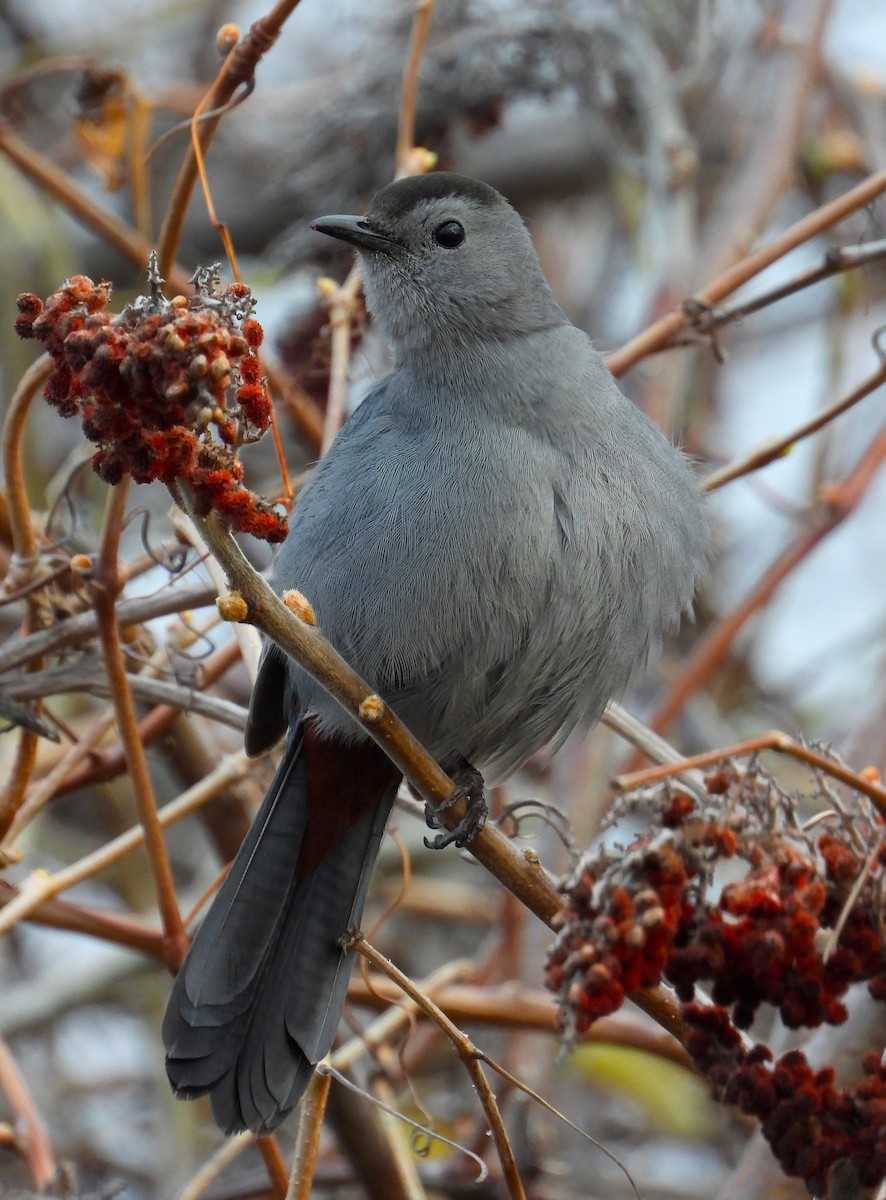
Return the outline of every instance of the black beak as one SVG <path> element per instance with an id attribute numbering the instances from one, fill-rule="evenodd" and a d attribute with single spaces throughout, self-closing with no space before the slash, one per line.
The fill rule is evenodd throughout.
<path id="1" fill-rule="evenodd" d="M 347 215 L 332 215 L 316 218 L 311 225 L 312 229 L 347 242 L 363 250 L 376 251 L 389 254 L 394 253 L 402 249 L 401 243 L 371 228 L 362 217 Z"/>

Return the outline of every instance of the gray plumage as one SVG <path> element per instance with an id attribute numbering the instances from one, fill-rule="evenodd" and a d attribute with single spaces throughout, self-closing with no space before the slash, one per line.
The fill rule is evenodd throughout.
<path id="1" fill-rule="evenodd" d="M 324 217 L 314 227 L 355 244 L 361 254 L 368 306 L 396 351 L 396 365 L 347 422 L 301 497 L 276 566 L 277 588 L 297 587 L 311 600 L 321 631 L 448 769 L 467 760 L 493 782 L 576 727 L 587 728 L 623 690 L 655 644 L 689 607 L 705 561 L 706 523 L 703 505 L 686 460 L 621 393 L 586 335 L 569 323 L 543 277 L 528 233 L 514 210 L 491 187 L 439 172 L 393 184 L 375 197 L 364 218 Z M 311 1063 L 329 1047 L 344 996 L 348 965 L 336 944 L 350 919 L 358 922 L 367 880 L 396 785 L 379 773 L 373 806 L 332 849 L 320 870 L 333 872 L 341 900 L 334 913 L 315 902 L 308 922 L 299 884 L 291 883 L 301 841 L 250 835 L 226 883 L 182 972 L 167 1017 L 173 1083 L 184 1095 L 210 1089 L 223 1127 L 271 1129 L 297 1100 Z M 307 799 L 298 730 L 304 727 L 343 757 L 363 755 L 364 735 L 350 717 L 302 668 L 268 654 L 253 696 L 247 747 L 263 750 L 291 723 L 287 775 L 266 800 L 292 823 L 321 819 Z M 247 878 L 262 873 L 274 898 L 246 911 Z M 327 950 L 325 963 L 307 943 L 306 924 Z"/>

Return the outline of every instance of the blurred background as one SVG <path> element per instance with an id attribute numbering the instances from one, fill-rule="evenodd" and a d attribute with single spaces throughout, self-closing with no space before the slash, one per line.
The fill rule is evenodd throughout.
<path id="1" fill-rule="evenodd" d="M 441 167 L 481 177 L 505 193 L 527 220 L 557 299 L 607 354 L 749 253 L 886 163 L 886 10 L 862 0 L 437 0 L 419 76 L 415 142 L 435 152 Z M 885 769 L 886 473 L 872 471 L 850 506 L 805 553 L 790 557 L 821 516 L 821 498 L 848 477 L 883 432 L 883 391 L 877 391 L 781 459 L 712 495 L 718 549 L 696 618 L 640 684 L 627 705 L 644 719 L 654 715 L 704 638 L 757 597 L 665 731 L 684 753 L 724 746 L 774 727 L 828 743 L 853 767 Z M 5 405 L 35 351 L 12 332 L 18 292 L 48 293 L 73 272 L 113 281 L 115 309 L 144 289 L 144 272 L 33 181 L 9 147 L 31 147 L 96 204 L 155 240 L 188 136 L 186 122 L 219 68 L 215 32 L 227 21 L 246 28 L 269 4 L 211 0 L 5 0 L 0 6 L 0 397 Z M 255 90 L 224 118 L 207 159 L 211 193 L 257 301 L 270 358 L 323 407 L 329 344 L 316 278 L 347 274 L 349 255 L 308 228 L 318 214 L 359 211 L 393 175 L 401 86 L 414 8 L 399 0 L 303 0 L 257 68 Z M 165 1084 L 158 1028 L 169 980 L 155 960 L 101 940 L 21 922 L 0 941 L 0 1031 L 32 1093 L 59 1159 L 72 1164 L 79 1192 L 129 1198 L 176 1196 L 220 1141 L 202 1105 L 175 1105 Z M 621 378 L 623 389 L 696 458 L 702 475 L 795 428 L 876 372 L 886 287 L 883 256 L 859 270 L 838 274 L 720 330 L 640 361 Z M 475 1037 L 625 1160 L 648 1200 L 724 1195 L 748 1131 L 678 1066 L 648 1057 L 639 1071 L 621 1046 L 586 1047 L 560 1062 L 555 1036 L 468 1025 Z M 420 823 L 402 814 L 396 824 L 412 855 L 415 881 L 377 940 L 413 976 L 461 955 L 495 963 L 490 973 L 539 989 L 547 931 L 520 916 L 478 869 L 445 870 L 421 849 Z M 36 404 L 27 422 L 27 484 L 35 513 L 53 514 L 47 530 L 72 553 L 95 550 L 106 489 L 87 472 L 79 427 Z M 125 774 L 59 795 L 18 839 L 23 858 L 3 876 L 17 885 L 34 869 L 58 870 L 130 826 L 135 818 Z M 508 1111 L 533 1196 L 559 1198 L 631 1195 L 623 1175 L 608 1159 L 535 1108 L 515 1099 Z M 587 845 L 609 800 L 608 781 L 630 754 L 603 729 L 525 772 L 499 801 L 541 796 L 567 813 L 577 846 Z M 159 799 L 170 800 L 239 745 L 237 731 L 192 714 L 148 750 Z M 886 239 L 886 206 L 879 200 L 773 265 L 729 301 L 759 296 L 822 261 L 830 247 L 858 247 Z M 471 1139 L 472 1092 L 445 1045 L 415 1055 L 420 1099 L 452 1137 Z M 153 918 L 153 894 L 144 858 L 138 853 L 66 895 L 74 903 Z M 223 835 L 191 819 L 168 836 L 186 912 L 212 881 L 225 854 Z M 132 558 L 170 542 L 169 501 L 162 489 L 134 489 L 124 551 Z M 178 260 L 188 271 L 225 258 L 198 189 L 189 209 Z M 386 367 L 387 351 L 370 326 L 355 339 L 347 392 L 352 407 Z M 432 1194 L 501 1195 L 470 1184 L 470 1169 L 436 1148 L 422 1164 Z M 314 1186 L 316 1195 L 367 1195 L 331 1139 Z M 253 1151 L 205 1195 L 262 1195 L 268 1182 Z M 297 474 L 317 457 L 303 426 L 284 403 L 277 412 L 290 469 Z M 246 466 L 257 489 L 275 497 L 282 487 L 270 444 L 248 449 Z M 75 731 L 104 711 L 104 701 L 75 693 L 52 702 L 53 711 Z M 569 854 L 540 821 L 522 830 L 553 872 L 569 870 Z M 208 643 L 174 653 L 170 677 L 183 686 L 198 679 L 202 654 L 227 636 L 215 629 Z M 401 858 L 393 843 L 384 850 L 375 889 L 377 914 L 398 892 Z M 28 1171 L 0 1134 L 0 1196 L 28 1189 Z M 214 690 L 241 705 L 249 695 L 245 672 L 235 667 Z M 270 776 L 262 761 L 234 799 L 247 808 Z M 146 595 L 166 584 L 168 569 L 153 567 L 126 594 Z M 145 630 L 145 656 L 175 632 L 169 619 Z M 16 639 L 22 607 L 0 609 L 4 635 Z M 0 737 L 0 777 L 9 774 L 15 735 Z M 42 745 L 35 780 L 49 771 L 59 750 Z M 256 564 L 269 565 L 268 547 L 251 546 Z"/>

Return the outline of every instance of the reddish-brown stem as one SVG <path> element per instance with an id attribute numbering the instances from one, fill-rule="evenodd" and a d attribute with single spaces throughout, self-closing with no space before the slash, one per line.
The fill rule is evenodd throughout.
<path id="1" fill-rule="evenodd" d="M 283 1200 L 287 1193 L 288 1175 L 284 1159 L 275 1136 L 271 1135 L 266 1137 L 256 1139 L 256 1144 L 264 1162 L 268 1175 L 274 1200 Z"/>
<path id="2" fill-rule="evenodd" d="M 127 260 L 144 269 L 152 247 L 149 241 L 129 226 L 93 203 L 55 164 L 28 146 L 14 135 L 5 123 L 0 122 L 0 149 L 30 178 L 66 208 L 73 216 L 121 254 Z M 167 266 L 166 276 L 178 291 L 188 290 L 188 274 L 171 261 Z"/>
<path id="3" fill-rule="evenodd" d="M 611 783 L 621 791 L 632 791 L 638 788 L 650 786 L 691 768 L 700 769 L 733 758 L 742 757 L 768 750 L 791 756 L 836 779 L 869 798 L 881 814 L 886 818 L 886 788 L 843 766 L 838 762 L 796 741 L 780 731 L 771 731 L 731 746 L 694 755 L 677 763 L 663 765 L 617 776 Z"/>
<path id="4" fill-rule="evenodd" d="M 886 360 L 877 370 L 850 393 L 786 435 L 769 440 L 747 455 L 711 473 L 704 481 L 704 490 L 711 492 L 784 456 L 798 442 L 810 436 L 853 407 L 886 381 Z"/>
<path id="5" fill-rule="evenodd" d="M 765 605 L 780 585 L 832 530 L 854 511 L 886 457 L 886 429 L 868 448 L 853 470 L 842 483 L 823 488 L 821 500 L 812 514 L 810 525 L 769 569 L 750 593 L 735 609 L 716 623 L 698 644 L 688 660 L 680 677 L 650 722 L 651 727 L 660 733 L 667 729 L 683 709 L 689 698 L 701 687 L 727 655 L 737 635 L 751 617 Z M 640 764 L 635 755 L 624 769 L 629 773 Z"/>
<path id="6" fill-rule="evenodd" d="M 2 458 L 6 489 L 7 514 L 14 557 L 6 584 L 12 588 L 29 586 L 33 581 L 36 572 L 38 544 L 33 525 L 27 491 L 23 449 L 26 421 L 34 395 L 51 373 L 52 361 L 47 354 L 42 356 L 26 371 L 11 398 L 4 423 L 2 437 Z M 18 741 L 11 769 L 0 796 L 0 842 L 4 838 L 21 804 L 36 761 L 38 737 L 35 731 L 23 728 L 18 732 Z M 30 593 L 20 634 L 27 636 L 35 628 L 33 598 Z M 43 660 L 38 658 L 27 666 L 30 671 L 40 670 Z"/>
<path id="7" fill-rule="evenodd" d="M 293 1158 L 293 1165 L 285 1200 L 309 1200 L 319 1153 L 319 1148 L 325 1110 L 332 1079 L 330 1075 L 315 1072 L 300 1105 L 298 1133 Z"/>
<path id="8" fill-rule="evenodd" d="M 148 923 L 132 917 L 124 917 L 114 913 L 88 909 L 65 901 L 50 899 L 42 902 L 26 919 L 36 924 L 93 937 L 133 949 L 162 961 L 164 957 L 164 939 L 161 931 Z M 0 909 L 13 901 L 20 895 L 19 889 L 4 880 L 0 880 Z"/>
<path id="9" fill-rule="evenodd" d="M 15 1143 L 28 1165 L 36 1190 L 42 1194 L 55 1182 L 58 1171 L 54 1153 L 45 1126 L 23 1077 L 19 1071 L 4 1039 L 0 1036 L 0 1090 L 5 1096 L 13 1117 L 15 1133 Z"/>
<path id="10" fill-rule="evenodd" d="M 120 534 L 122 530 L 128 489 L 125 481 L 110 490 L 99 552 L 95 560 L 94 579 L 97 586 L 96 614 L 111 695 L 139 819 L 144 831 L 146 849 L 153 879 L 167 947 L 167 963 L 175 969 L 187 952 L 188 942 L 178 907 L 175 888 L 161 827 L 158 820 L 154 794 L 143 746 L 139 733 L 134 704 L 127 684 L 125 663 L 116 614 L 116 602 L 118 590 L 117 559 Z"/>
<path id="11" fill-rule="evenodd" d="M 23 449 L 25 427 L 31 403 L 37 391 L 47 380 L 53 368 L 52 358 L 43 353 L 24 373 L 10 400 L 3 427 L 2 455 L 8 519 L 13 550 L 20 562 L 19 573 L 32 570 L 37 553 L 37 538 L 34 531 L 27 491 Z"/>
<path id="12" fill-rule="evenodd" d="M 285 21 L 297 6 L 299 0 L 278 0 L 269 13 L 254 24 L 227 59 L 201 105 L 207 114 L 197 127 L 196 139 L 200 154 L 205 156 L 227 105 L 239 87 L 252 85 L 255 69 L 263 56 L 273 46 Z M 165 276 L 175 258 L 187 209 L 198 174 L 198 162 L 194 146 L 189 144 L 182 161 L 170 198 L 158 241 L 157 249 L 160 273 Z"/>
<path id="13" fill-rule="evenodd" d="M 38 735 L 29 729 L 21 728 L 18 733 L 18 741 L 14 758 L 10 772 L 0 797 L 0 839 L 4 836 L 12 822 L 21 804 L 36 761 L 38 741 Z M 4 865 L 1 856 L 0 866 Z"/>
<path id="14" fill-rule="evenodd" d="M 796 222 L 770 243 L 749 254 L 702 289 L 689 301 L 654 323 L 620 349 L 607 357 L 607 366 L 617 378 L 643 358 L 662 349 L 666 343 L 689 325 L 688 312 L 717 304 L 767 267 L 800 245 L 812 239 L 870 203 L 886 191 L 886 169 L 872 175 L 860 184 Z"/>

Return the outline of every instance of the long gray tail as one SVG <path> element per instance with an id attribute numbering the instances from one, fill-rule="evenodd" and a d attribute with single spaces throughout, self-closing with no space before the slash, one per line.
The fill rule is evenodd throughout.
<path id="1" fill-rule="evenodd" d="M 328 1052 L 336 1031 L 347 990 L 351 961 L 339 942 L 350 926 L 359 924 L 368 884 L 397 788 L 388 781 L 386 793 L 340 833 L 322 863 L 306 875 L 296 869 L 309 818 L 307 777 L 302 730 L 292 732 L 283 759 L 265 799 L 196 937 L 174 984 L 162 1028 L 168 1077 L 178 1097 L 191 1098 L 210 1092 L 215 1120 L 226 1133 L 248 1128 L 258 1135 L 271 1132 L 297 1103 L 309 1080 L 315 1063 Z"/>

